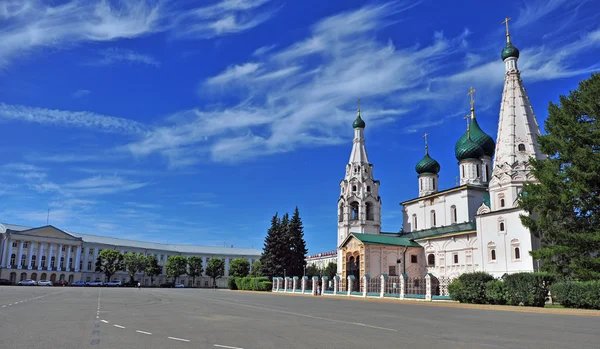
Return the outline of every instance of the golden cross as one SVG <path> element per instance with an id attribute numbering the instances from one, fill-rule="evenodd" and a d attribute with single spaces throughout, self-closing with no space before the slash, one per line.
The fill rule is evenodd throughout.
<path id="1" fill-rule="evenodd" d="M 469 129 L 469 120 L 471 117 L 472 116 L 468 114 L 463 118 L 467 120 L 467 129 Z"/>
<path id="2" fill-rule="evenodd" d="M 428 133 L 424 133 L 423 137 L 425 141 L 425 148 L 427 154 L 428 151 L 428 147 L 427 136 L 429 135 Z"/>
<path id="3" fill-rule="evenodd" d="M 358 106 L 358 110 L 360 110 L 360 97 L 357 101 Z"/>
<path id="4" fill-rule="evenodd" d="M 508 23 L 510 19 L 511 21 L 511 18 L 507 17 L 506 17 L 504 21 L 501 23 L 506 25 L 506 35 L 509 36 L 509 32 Z"/>
<path id="5" fill-rule="evenodd" d="M 474 96 L 473 96 L 476 91 L 476 90 L 471 87 L 473 86 L 471 86 L 469 91 L 468 94 L 470 97 L 470 103 L 472 108 L 474 105 Z"/>

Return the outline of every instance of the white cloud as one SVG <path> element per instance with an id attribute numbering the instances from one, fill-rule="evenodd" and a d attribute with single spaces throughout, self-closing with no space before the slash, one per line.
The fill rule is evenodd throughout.
<path id="1" fill-rule="evenodd" d="M 112 194 L 127 191 L 139 189 L 149 184 L 146 182 L 132 182 L 118 176 L 95 176 L 92 177 L 64 184 L 63 187 L 73 193 L 79 195 L 97 195 Z"/>
<path id="2" fill-rule="evenodd" d="M 7 163 L 9 164 L 5 164 L 1 167 L 8 170 L 27 171 L 40 171 L 43 169 L 35 165 L 24 163 Z"/>
<path id="3" fill-rule="evenodd" d="M 12 105 L 0 103 L 0 118 L 8 120 L 14 120 L 44 124 L 55 124 L 65 126 L 74 127 L 113 133 L 124 134 L 139 134 L 147 131 L 150 127 L 132 120 L 110 116 L 101 115 L 84 111 L 78 112 L 31 107 L 19 105 Z"/>
<path id="4" fill-rule="evenodd" d="M 217 208 L 222 206 L 222 204 L 212 202 L 208 201 L 185 201 L 187 202 L 182 202 L 183 205 L 188 205 L 199 206 L 205 208 Z"/>
<path id="5" fill-rule="evenodd" d="M 96 61 L 91 62 L 90 64 L 99 65 L 110 65 L 123 62 L 131 64 L 136 63 L 154 66 L 159 68 L 160 62 L 155 58 L 150 55 L 146 54 L 139 53 L 128 49 L 118 48 L 110 48 L 105 50 L 100 51 L 102 58 Z"/>
<path id="6" fill-rule="evenodd" d="M 92 92 L 89 90 L 85 89 L 82 89 L 78 90 L 73 93 L 72 92 L 72 97 L 77 99 L 88 95 Z"/>
<path id="7" fill-rule="evenodd" d="M 241 65 L 236 65 L 228 67 L 224 72 L 214 77 L 209 78 L 206 82 L 207 85 L 227 84 L 228 83 L 252 74 L 256 72 L 259 69 L 260 65 L 255 63 L 246 63 Z"/>
<path id="8" fill-rule="evenodd" d="M 255 50 L 252 55 L 255 56 L 261 56 L 274 49 L 277 45 L 273 44 L 274 45 L 269 45 L 260 47 Z"/>

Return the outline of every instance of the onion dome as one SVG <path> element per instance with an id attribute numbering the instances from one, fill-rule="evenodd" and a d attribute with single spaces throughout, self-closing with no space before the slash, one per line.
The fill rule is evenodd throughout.
<path id="1" fill-rule="evenodd" d="M 461 136 L 455 145 L 455 154 L 456 158 L 460 161 L 468 159 L 479 159 L 485 154 L 481 146 L 472 140 L 469 134 L 471 132 L 467 131 L 463 136 Z"/>
<path id="2" fill-rule="evenodd" d="M 520 53 L 518 49 L 509 41 L 508 41 L 505 47 L 502 51 L 501 53 L 501 57 L 503 61 L 510 57 L 520 58 L 519 57 Z"/>
<path id="3" fill-rule="evenodd" d="M 434 159 L 430 157 L 428 153 L 426 153 L 424 157 L 417 163 L 415 169 L 416 171 L 419 175 L 424 174 L 438 174 L 440 170 L 440 164 Z"/>
<path id="4" fill-rule="evenodd" d="M 482 148 L 485 156 L 493 157 L 495 150 L 495 143 L 492 137 L 485 133 L 480 127 L 474 115 L 471 120 L 470 127 L 470 134 L 471 140 L 478 144 Z"/>
<path id="5" fill-rule="evenodd" d="M 358 128 L 362 128 L 364 129 L 366 125 L 364 121 L 362 119 L 360 115 L 360 110 L 359 112 L 356 119 L 354 121 L 352 125 L 352 126 L 354 129 Z"/>

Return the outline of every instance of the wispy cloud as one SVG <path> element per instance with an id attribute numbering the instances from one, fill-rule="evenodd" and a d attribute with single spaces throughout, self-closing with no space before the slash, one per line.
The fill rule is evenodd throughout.
<path id="1" fill-rule="evenodd" d="M 157 59 L 150 55 L 137 52 L 128 49 L 120 48 L 111 48 L 104 50 L 100 51 L 100 55 L 103 57 L 98 60 L 93 61 L 89 64 L 98 65 L 112 65 L 116 63 L 141 64 L 159 67 L 160 63 Z"/>
<path id="2" fill-rule="evenodd" d="M 162 205 L 145 203 L 135 202 L 125 202 L 126 205 L 138 208 L 147 209 L 151 209 L 160 208 L 161 206 Z"/>
<path id="3" fill-rule="evenodd" d="M 205 208 L 217 208 L 222 206 L 222 204 L 212 202 L 208 201 L 185 201 L 187 202 L 182 202 L 183 205 L 190 205 L 197 206 Z"/>
<path id="4" fill-rule="evenodd" d="M 72 97 L 77 99 L 88 95 L 92 92 L 89 90 L 85 89 L 82 89 L 78 90 L 73 93 L 72 92 Z"/>
<path id="5" fill-rule="evenodd" d="M 63 187 L 73 193 L 80 195 L 99 195 L 112 194 L 141 188 L 149 184 L 148 182 L 136 182 L 130 181 L 118 176 L 95 176 L 92 177 L 64 184 Z"/>
<path id="6" fill-rule="evenodd" d="M 277 45 L 273 44 L 274 45 L 269 45 L 260 47 L 255 50 L 252 55 L 255 56 L 261 56 L 274 49 Z"/>
<path id="7" fill-rule="evenodd" d="M 130 135 L 143 133 L 150 129 L 148 126 L 132 120 L 111 116 L 107 116 L 85 111 L 78 112 L 31 107 L 20 105 L 12 105 L 0 103 L 0 118 L 8 120 L 14 120 L 44 124 L 55 124 L 65 126 L 80 128 L 86 128 L 91 130 Z"/>

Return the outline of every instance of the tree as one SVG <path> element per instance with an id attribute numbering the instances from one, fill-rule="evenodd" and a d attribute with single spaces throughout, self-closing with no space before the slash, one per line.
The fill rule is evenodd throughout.
<path id="1" fill-rule="evenodd" d="M 158 260 L 156 256 L 150 255 L 146 257 L 145 273 L 151 278 L 151 284 L 153 284 L 154 280 L 154 278 L 162 273 L 162 266 L 158 264 Z"/>
<path id="2" fill-rule="evenodd" d="M 312 264 L 306 267 L 306 276 L 312 277 L 313 276 L 317 276 L 321 277 L 322 275 L 322 270 L 315 265 L 316 264 Z"/>
<path id="3" fill-rule="evenodd" d="M 169 256 L 167 260 L 166 266 L 167 276 L 173 278 L 175 283 L 177 280 L 181 275 L 186 274 L 187 270 L 187 258 L 183 256 L 175 255 L 177 256 Z"/>
<path id="4" fill-rule="evenodd" d="M 583 280 L 600 279 L 600 257 L 597 253 L 600 249 L 600 128 L 596 122 L 600 112 L 600 74 L 596 73 L 589 79 L 580 82 L 577 90 L 571 91 L 568 96 L 561 96 L 559 105 L 550 102 L 545 127 L 547 134 L 538 137 L 538 142 L 541 152 L 550 156 L 546 159 L 531 159 L 532 173 L 538 183 L 526 183 L 519 199 L 519 204 L 528 214 L 521 216 L 522 224 L 541 240 L 541 248 L 531 252 L 532 257 L 542 262 L 541 269 L 562 278 L 571 278 Z"/>
<path id="5" fill-rule="evenodd" d="M 286 269 L 287 275 L 298 276 L 303 274 L 304 268 L 306 265 L 306 260 L 305 260 L 307 252 L 306 244 L 304 238 L 303 225 L 300 216 L 298 207 L 296 206 L 294 213 L 287 227 L 286 232 L 287 237 L 286 239 L 288 246 L 286 257 L 287 260 L 286 265 Z"/>
<path id="6" fill-rule="evenodd" d="M 262 265 L 260 259 L 253 261 L 252 267 L 250 272 L 250 276 L 252 277 L 256 277 L 263 276 L 262 273 L 261 268 L 262 270 Z"/>
<path id="7" fill-rule="evenodd" d="M 125 271 L 129 274 L 130 278 L 130 282 L 133 282 L 136 273 L 141 272 L 145 270 L 146 260 L 144 255 L 140 253 L 139 254 L 131 253 L 127 253 L 123 255 L 123 267 Z"/>
<path id="8" fill-rule="evenodd" d="M 104 273 L 106 277 L 108 282 L 110 282 L 111 278 L 114 274 L 122 269 L 122 265 L 123 255 L 119 251 L 115 250 L 105 249 L 100 252 L 97 258 L 95 266 L 95 271 Z"/>
<path id="9" fill-rule="evenodd" d="M 216 288 L 216 279 L 221 277 L 224 276 L 225 264 L 223 259 L 217 258 L 210 258 L 207 263 L 206 274 L 212 279 L 213 283 L 213 284 Z"/>
<path id="10" fill-rule="evenodd" d="M 331 280 L 336 276 L 337 272 L 337 263 L 335 262 L 331 262 L 326 265 L 326 267 L 322 270 L 321 274 L 324 276 L 326 276 Z"/>
<path id="11" fill-rule="evenodd" d="M 190 256 L 192 257 L 188 257 L 187 264 L 188 262 L 188 270 L 187 275 L 188 275 L 193 278 L 192 279 L 192 284 L 195 285 L 195 279 L 202 274 L 203 270 L 203 267 L 202 258 L 194 256 Z"/>
<path id="12" fill-rule="evenodd" d="M 230 276 L 228 277 L 245 277 L 249 275 L 250 267 L 248 260 L 241 258 L 235 258 L 230 262 L 228 275 Z"/>
<path id="13" fill-rule="evenodd" d="M 285 243 L 280 220 L 277 213 L 271 218 L 271 226 L 268 231 L 264 241 L 263 253 L 260 259 L 262 275 L 272 278 L 274 276 L 283 276 L 284 270 L 284 260 L 283 256 L 285 253 Z"/>

